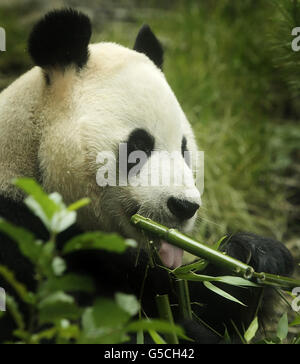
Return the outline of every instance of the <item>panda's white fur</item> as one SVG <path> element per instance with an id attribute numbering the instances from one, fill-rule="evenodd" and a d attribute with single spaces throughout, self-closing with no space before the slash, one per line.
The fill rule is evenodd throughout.
<path id="1" fill-rule="evenodd" d="M 126 141 L 131 131 L 138 128 L 146 129 L 155 139 L 155 150 L 171 152 L 180 151 L 183 136 L 187 137 L 189 149 L 193 152 L 197 151 L 195 139 L 190 125 L 175 96 L 168 84 L 163 73 L 145 55 L 112 43 L 102 43 L 89 46 L 89 60 L 85 68 L 79 73 L 73 65 L 63 71 L 53 69 L 49 72 L 50 86 L 46 84 L 42 69 L 36 67 L 19 79 L 0 95 L 0 172 L 1 190 L 15 199 L 20 197 L 10 183 L 12 178 L 23 176 L 38 178 L 40 168 L 43 176 L 43 186 L 48 192 L 57 191 L 62 194 L 65 201 L 69 203 L 86 196 L 91 198 L 91 204 L 79 213 L 79 223 L 83 229 L 100 229 L 110 231 L 117 231 L 134 238 L 136 233 L 130 225 L 126 209 L 130 209 L 133 200 L 139 204 L 143 213 L 170 225 L 176 224 L 167 208 L 167 200 L 170 196 L 185 198 L 186 192 L 184 187 L 116 187 L 100 188 L 95 181 L 98 167 L 96 163 L 98 152 L 115 151 L 120 143 Z M 183 226 L 184 231 L 191 231 L 196 217 L 194 217 Z M 200 194 L 194 186 L 194 197 L 191 201 L 200 204 Z"/>

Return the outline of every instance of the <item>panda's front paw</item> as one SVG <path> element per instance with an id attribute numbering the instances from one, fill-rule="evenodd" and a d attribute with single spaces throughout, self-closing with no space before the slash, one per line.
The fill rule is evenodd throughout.
<path id="1" fill-rule="evenodd" d="M 225 244 L 224 251 L 229 255 L 250 265 L 258 272 L 263 272 L 272 274 L 289 276 L 293 273 L 294 267 L 294 261 L 288 249 L 281 243 L 272 239 L 261 237 L 254 234 L 244 233 L 239 233 L 229 238 Z"/>

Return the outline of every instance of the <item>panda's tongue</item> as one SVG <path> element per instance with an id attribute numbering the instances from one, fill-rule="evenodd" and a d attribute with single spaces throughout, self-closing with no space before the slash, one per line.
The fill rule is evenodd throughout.
<path id="1" fill-rule="evenodd" d="M 173 246 L 162 240 L 160 249 L 159 254 L 163 264 L 168 268 L 177 268 L 181 266 L 182 265 L 183 257 L 183 250 L 179 248 Z"/>

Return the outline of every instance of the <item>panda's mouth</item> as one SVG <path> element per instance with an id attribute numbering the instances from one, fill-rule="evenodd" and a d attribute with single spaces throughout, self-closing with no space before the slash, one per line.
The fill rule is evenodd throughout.
<path id="1" fill-rule="evenodd" d="M 158 245 L 159 245 L 158 251 L 159 257 L 161 261 L 164 266 L 170 269 L 175 269 L 183 265 L 183 255 L 184 253 L 182 249 L 176 247 L 171 245 L 165 241 L 161 240 Z M 134 203 L 128 214 L 130 218 L 134 215 L 140 212 L 140 206 L 136 203 Z"/>
<path id="2" fill-rule="evenodd" d="M 184 253 L 182 249 L 176 247 L 171 245 L 164 241 L 161 241 L 160 243 L 159 255 L 162 262 L 166 267 L 171 269 L 175 269 L 183 265 L 183 255 Z"/>

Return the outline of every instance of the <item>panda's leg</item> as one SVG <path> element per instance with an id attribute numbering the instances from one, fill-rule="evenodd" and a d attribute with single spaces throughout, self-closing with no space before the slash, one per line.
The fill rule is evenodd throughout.
<path id="1" fill-rule="evenodd" d="M 294 260 L 287 248 L 281 243 L 275 240 L 248 233 L 239 233 L 231 237 L 226 241 L 223 249 L 227 254 L 245 262 L 254 268 L 256 272 L 261 272 L 286 276 L 292 275 L 294 268 Z"/>

